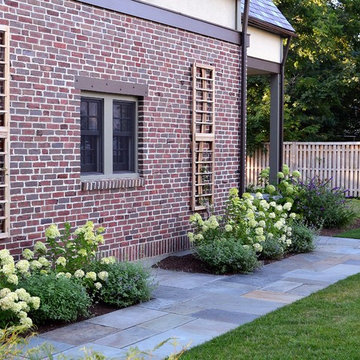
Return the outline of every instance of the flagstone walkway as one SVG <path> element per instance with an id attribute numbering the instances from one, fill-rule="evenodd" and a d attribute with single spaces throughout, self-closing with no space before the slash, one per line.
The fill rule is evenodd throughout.
<path id="1" fill-rule="evenodd" d="M 129 348 L 137 346 L 141 350 L 149 350 L 170 337 L 176 337 L 180 346 L 191 344 L 193 346 L 198 345 L 265 314 L 311 294 L 353 274 L 360 272 L 360 240 L 326 237 L 319 237 L 316 250 L 308 254 L 300 254 L 265 266 L 254 274 L 246 275 L 220 276 L 156 270 L 155 275 L 159 285 L 154 294 L 154 299 L 146 303 L 117 311 L 45 333 L 31 340 L 29 348 L 47 342 L 55 347 L 55 360 L 61 353 L 71 359 L 75 359 L 84 353 L 80 350 L 85 347 L 102 353 L 110 359 L 124 359 Z M 153 359 L 162 359 L 175 350 L 172 345 L 166 344 L 155 352 Z"/>

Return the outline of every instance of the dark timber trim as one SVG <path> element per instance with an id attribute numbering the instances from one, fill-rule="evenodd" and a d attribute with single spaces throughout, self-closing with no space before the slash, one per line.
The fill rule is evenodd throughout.
<path id="1" fill-rule="evenodd" d="M 246 139 L 247 117 L 247 51 L 247 47 L 246 45 L 249 15 L 250 5 L 250 0 L 245 0 L 244 5 L 244 12 L 241 36 L 242 34 L 242 45 L 240 50 L 241 60 L 241 75 L 240 94 L 241 98 L 240 105 L 240 113 L 239 136 L 240 140 L 239 153 L 239 193 L 242 194 L 245 192 L 246 180 Z"/>
<path id="2" fill-rule="evenodd" d="M 281 64 L 265 60 L 260 59 L 253 57 L 248 57 L 248 68 L 251 68 L 271 73 L 275 74 L 279 74 L 281 70 Z"/>
<path id="3" fill-rule="evenodd" d="M 144 84 L 139 84 L 119 81 L 107 80 L 85 77 L 75 77 L 75 88 L 80 90 L 97 92 L 106 93 L 126 95 L 139 96 L 143 97 L 148 96 L 148 86 Z"/>
<path id="4" fill-rule="evenodd" d="M 297 37 L 296 33 L 290 30 L 285 29 L 280 27 L 258 19 L 251 17 L 249 19 L 249 26 L 251 26 L 273 33 L 287 37 L 289 36 L 293 37 Z"/>
<path id="5" fill-rule="evenodd" d="M 241 33 L 238 31 L 189 16 L 153 5 L 134 0 L 76 0 L 76 1 L 101 8 L 133 16 L 147 20 L 188 31 L 238 45 L 241 45 Z"/>

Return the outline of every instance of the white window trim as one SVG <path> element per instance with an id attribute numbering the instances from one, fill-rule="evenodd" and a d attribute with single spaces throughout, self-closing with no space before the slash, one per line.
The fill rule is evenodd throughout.
<path id="1" fill-rule="evenodd" d="M 103 141 L 103 173 L 99 174 L 81 174 L 80 178 L 84 181 L 120 179 L 136 179 L 140 177 L 138 170 L 138 97 L 130 96 L 93 92 L 81 91 L 81 97 L 103 99 L 104 103 L 103 110 L 104 108 Z M 134 172 L 113 172 L 113 100 L 119 100 L 135 102 L 135 148 L 134 152 L 135 170 Z"/>

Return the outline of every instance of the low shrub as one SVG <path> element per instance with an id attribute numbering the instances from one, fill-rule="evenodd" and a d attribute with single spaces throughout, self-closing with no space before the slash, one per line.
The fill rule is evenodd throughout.
<path id="1" fill-rule="evenodd" d="M 314 242 L 317 235 L 315 231 L 307 226 L 301 222 L 297 222 L 293 224 L 293 230 L 292 243 L 290 249 L 291 252 L 297 253 L 301 253 L 310 252 L 314 250 L 315 246 Z"/>
<path id="2" fill-rule="evenodd" d="M 46 274 L 48 275 L 38 274 L 32 275 L 21 281 L 21 286 L 31 294 L 36 294 L 40 299 L 40 308 L 35 311 L 31 311 L 30 315 L 36 324 L 41 324 L 50 321 L 57 321 L 70 322 L 75 321 L 80 317 L 85 316 L 89 316 L 89 308 L 92 304 L 91 300 L 84 287 L 77 280 L 53 273 Z"/>
<path id="3" fill-rule="evenodd" d="M 107 304 L 114 305 L 120 308 L 126 307 L 149 300 L 154 286 L 150 271 L 145 268 L 139 263 L 133 263 L 121 262 L 109 263 L 101 261 L 97 261 L 89 265 L 89 269 L 96 273 L 107 273 L 107 277 L 106 281 L 102 283 L 102 287 L 98 289 L 97 296 L 99 300 Z"/>
<path id="4" fill-rule="evenodd" d="M 347 203 L 346 200 L 345 191 L 339 188 L 332 188 L 329 180 L 324 181 L 317 177 L 314 178 L 299 184 L 299 189 L 295 204 L 296 209 L 303 217 L 304 222 L 311 227 L 319 228 L 322 226 L 326 228 L 331 228 L 342 227 L 352 222 L 355 217 L 355 213 Z"/>
<path id="5" fill-rule="evenodd" d="M 263 259 L 278 260 L 283 258 L 284 254 L 284 248 L 279 241 L 273 238 L 269 239 L 269 237 L 263 244 L 263 248 L 261 256 Z"/>
<path id="6" fill-rule="evenodd" d="M 215 273 L 221 274 L 235 272 L 252 272 L 259 264 L 257 259 L 256 252 L 253 248 L 248 245 L 244 245 L 239 241 L 233 238 L 217 238 L 210 242 L 202 242 L 196 245 L 195 246 L 195 251 L 198 257 L 214 270 Z"/>

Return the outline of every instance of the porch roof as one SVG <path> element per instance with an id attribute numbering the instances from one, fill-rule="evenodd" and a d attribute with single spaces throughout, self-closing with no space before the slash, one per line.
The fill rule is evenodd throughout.
<path id="1" fill-rule="evenodd" d="M 272 0 L 250 0 L 250 9 L 249 14 L 250 18 L 258 20 L 275 26 L 290 32 L 296 32 L 292 26 L 289 22 L 276 6 Z M 245 2 L 241 1 L 242 5 L 242 10 Z"/>

